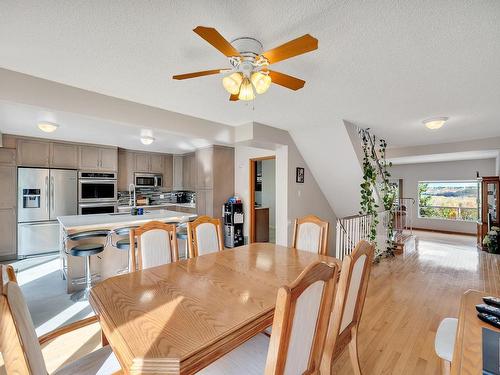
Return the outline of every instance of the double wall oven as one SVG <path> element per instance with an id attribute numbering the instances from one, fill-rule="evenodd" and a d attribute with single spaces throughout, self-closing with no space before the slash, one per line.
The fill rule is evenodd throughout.
<path id="1" fill-rule="evenodd" d="M 80 171 L 78 177 L 78 214 L 80 215 L 106 213 L 112 213 L 117 212 L 117 175 L 113 172 L 90 172 Z"/>

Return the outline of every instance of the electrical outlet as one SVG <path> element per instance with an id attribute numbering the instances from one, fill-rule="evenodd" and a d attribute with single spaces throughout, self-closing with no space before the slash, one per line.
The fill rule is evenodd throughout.
<path id="1" fill-rule="evenodd" d="M 159 197 L 160 199 L 164 199 L 165 197 L 165 195 L 164 194 L 160 194 Z"/>

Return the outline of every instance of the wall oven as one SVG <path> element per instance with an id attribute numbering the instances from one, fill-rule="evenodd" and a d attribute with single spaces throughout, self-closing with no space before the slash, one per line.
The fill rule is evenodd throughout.
<path id="1" fill-rule="evenodd" d="M 118 211 L 116 202 L 96 202 L 92 203 L 83 203 L 78 205 L 78 214 L 81 215 L 104 214 L 105 213 L 114 213 Z"/>
<path id="2" fill-rule="evenodd" d="M 158 187 L 162 187 L 163 185 L 163 177 L 161 174 L 143 173 L 134 173 L 134 176 L 135 186 L 140 188 L 141 187 L 147 187 L 151 188 Z"/>
<path id="3" fill-rule="evenodd" d="M 79 192 L 79 203 L 92 202 L 112 202 L 117 201 L 117 186 L 116 173 L 110 172 L 111 173 L 95 172 L 81 172 L 79 174 L 78 194 Z"/>

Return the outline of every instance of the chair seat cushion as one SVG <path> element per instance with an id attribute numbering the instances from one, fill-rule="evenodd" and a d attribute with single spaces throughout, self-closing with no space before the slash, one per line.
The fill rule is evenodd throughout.
<path id="1" fill-rule="evenodd" d="M 53 375 L 110 375 L 122 369 L 110 346 L 106 346 L 83 357 L 56 371 Z"/>
<path id="2" fill-rule="evenodd" d="M 451 362 L 452 360 L 453 353 L 458 323 L 458 319 L 454 318 L 444 318 L 441 322 L 437 330 L 435 340 L 435 350 L 437 355 L 441 358 L 447 361 Z"/>
<path id="3" fill-rule="evenodd" d="M 235 375 L 233 374 L 261 375 L 265 373 L 265 369 L 269 343 L 269 338 L 263 334 L 259 334 L 254 337 L 200 371 L 198 374 L 209 375 Z"/>
<path id="4" fill-rule="evenodd" d="M 73 256 L 88 256 L 100 253 L 104 250 L 104 244 L 92 243 L 90 244 L 84 244 L 76 246 L 71 248 L 70 253 Z"/>

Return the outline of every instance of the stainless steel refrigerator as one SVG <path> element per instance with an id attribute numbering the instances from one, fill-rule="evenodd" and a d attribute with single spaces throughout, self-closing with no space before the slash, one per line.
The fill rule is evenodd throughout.
<path id="1" fill-rule="evenodd" d="M 77 215 L 77 170 L 48 169 L 36 168 L 18 168 L 18 258 L 60 250 L 60 239 L 59 224 L 57 220 L 57 216 L 72 215 Z"/>

